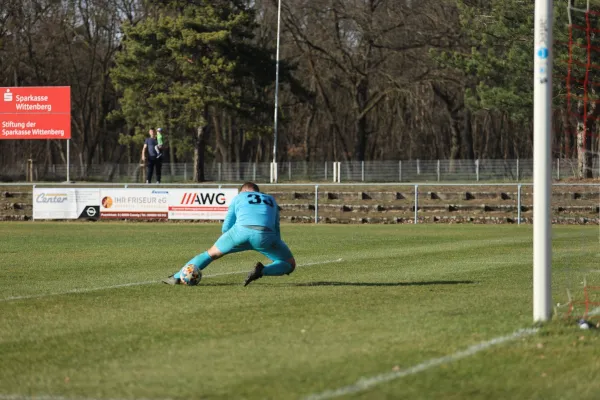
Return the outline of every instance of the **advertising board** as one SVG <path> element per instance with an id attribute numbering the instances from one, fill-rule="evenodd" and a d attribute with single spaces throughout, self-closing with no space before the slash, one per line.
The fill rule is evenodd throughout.
<path id="1" fill-rule="evenodd" d="M 165 189 L 116 189 L 108 188 L 100 190 L 100 215 L 101 219 L 168 219 L 168 197 L 169 191 Z"/>
<path id="2" fill-rule="evenodd" d="M 100 215 L 100 189 L 86 188 L 33 188 L 33 219 L 98 219 Z"/>
<path id="3" fill-rule="evenodd" d="M 229 206 L 233 199 L 238 193 L 237 189 L 203 189 L 175 189 L 169 190 L 168 203 L 168 215 L 169 219 L 208 220 L 224 220 Z"/>
<path id="4" fill-rule="evenodd" d="M 142 219 L 205 220 L 223 220 L 233 199 L 238 193 L 237 189 L 189 189 L 101 188 L 33 188 L 33 219 L 40 219 Z"/>

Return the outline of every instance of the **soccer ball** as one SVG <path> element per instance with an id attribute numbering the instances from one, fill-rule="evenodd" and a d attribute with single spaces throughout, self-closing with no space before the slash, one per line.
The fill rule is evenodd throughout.
<path id="1" fill-rule="evenodd" d="M 196 266 L 192 264 L 188 264 L 181 269 L 180 274 L 180 278 L 181 284 L 185 285 L 192 286 L 198 285 L 201 280 L 202 276 L 201 270 Z"/>

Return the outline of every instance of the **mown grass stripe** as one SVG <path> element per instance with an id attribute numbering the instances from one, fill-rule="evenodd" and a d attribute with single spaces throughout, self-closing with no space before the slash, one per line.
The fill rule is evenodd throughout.
<path id="1" fill-rule="evenodd" d="M 440 365 L 450 363 L 473 355 L 494 346 L 517 339 L 524 336 L 528 336 L 536 333 L 538 329 L 533 328 L 529 329 L 522 329 L 515 332 L 513 334 L 499 337 L 471 346 L 464 350 L 442 357 L 429 360 L 404 370 L 386 373 L 366 378 L 362 378 L 355 383 L 347 386 L 332 390 L 328 390 L 320 393 L 307 396 L 304 400 L 321 400 L 334 398 L 363 391 L 380 384 L 421 372 Z"/>
<path id="2" fill-rule="evenodd" d="M 77 397 L 69 397 L 49 395 L 29 395 L 7 394 L 0 394 L 0 400 L 159 400 L 157 399 L 147 399 L 143 398 L 135 399 L 128 399 L 106 398 L 108 399 L 101 398 L 97 398 L 87 397 L 83 398 Z M 160 399 L 163 400 L 171 400 L 169 399 Z"/>
<path id="3" fill-rule="evenodd" d="M 33 295 L 8 297 L 0 300 L 0 302 L 7 302 L 12 301 L 33 299 L 60 295 L 84 293 L 105 290 L 137 286 L 160 283 L 162 281 L 146 281 L 142 282 L 135 282 L 123 284 L 92 288 L 85 288 L 77 289 L 61 292 Z M 342 258 L 335 260 L 331 260 L 309 263 L 298 265 L 298 267 L 305 267 L 332 263 L 341 262 Z M 247 273 L 249 271 L 233 271 L 235 272 L 221 273 L 208 275 L 204 275 L 203 278 L 210 278 L 222 276 Z"/>

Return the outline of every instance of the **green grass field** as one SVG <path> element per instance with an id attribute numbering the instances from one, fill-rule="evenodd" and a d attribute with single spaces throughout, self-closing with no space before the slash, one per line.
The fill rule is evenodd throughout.
<path id="1" fill-rule="evenodd" d="M 173 287 L 157 283 L 219 237 L 220 225 L 128 223 L 29 223 L 0 223 L 0 400 L 33 398 L 54 399 L 260 399 L 347 398 L 376 399 L 599 399 L 600 395 L 600 332 L 580 330 L 573 322 L 558 318 L 534 333 L 495 344 L 489 341 L 532 326 L 532 226 L 496 225 L 283 225 L 282 232 L 301 266 L 290 277 L 266 277 L 243 288 L 245 274 L 260 257 L 258 253 L 233 254 L 210 265 L 199 287 Z M 566 302 L 566 287 L 576 296 L 582 293 L 583 277 L 589 284 L 600 283 L 600 249 L 597 227 L 557 226 L 554 230 L 553 302 Z"/>

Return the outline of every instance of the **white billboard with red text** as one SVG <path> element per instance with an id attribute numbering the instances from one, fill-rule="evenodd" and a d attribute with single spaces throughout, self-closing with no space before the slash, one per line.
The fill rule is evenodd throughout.
<path id="1" fill-rule="evenodd" d="M 238 189 L 170 189 L 168 197 L 168 219 L 175 219 L 206 220 L 224 220 L 228 209 L 234 197 L 238 194 Z"/>

